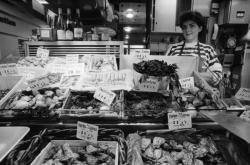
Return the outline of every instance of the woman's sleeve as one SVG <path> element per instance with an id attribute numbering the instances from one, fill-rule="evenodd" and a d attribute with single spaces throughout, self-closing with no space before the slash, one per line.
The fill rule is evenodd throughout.
<path id="1" fill-rule="evenodd" d="M 221 81 L 223 73 L 222 72 L 222 66 L 217 57 L 216 56 L 217 53 L 215 51 L 211 46 L 210 56 L 208 57 L 210 57 L 208 61 L 209 68 L 208 66 L 209 71 L 211 71 L 212 79 L 212 81 L 211 79 L 213 85 L 219 85 L 217 84 Z"/>

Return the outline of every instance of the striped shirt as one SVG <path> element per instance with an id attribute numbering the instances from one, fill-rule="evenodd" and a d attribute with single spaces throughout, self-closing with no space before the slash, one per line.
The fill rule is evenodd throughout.
<path id="1" fill-rule="evenodd" d="M 212 83 L 213 85 L 217 85 L 220 81 L 222 78 L 222 66 L 219 61 L 217 57 L 216 58 L 216 53 L 212 46 L 202 43 L 199 42 L 200 55 L 202 62 L 201 67 L 203 71 L 211 71 L 212 79 Z M 180 56 L 178 55 L 185 56 L 199 56 L 198 52 L 198 45 L 197 43 L 190 45 L 189 45 L 186 43 L 181 54 L 180 53 L 184 43 L 183 41 L 172 45 L 171 45 L 167 54 L 169 56 Z"/>

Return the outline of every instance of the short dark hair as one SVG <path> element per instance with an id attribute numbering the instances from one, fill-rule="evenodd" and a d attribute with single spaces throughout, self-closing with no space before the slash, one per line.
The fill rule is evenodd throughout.
<path id="1" fill-rule="evenodd" d="M 196 24 L 197 22 L 197 25 L 202 27 L 205 28 L 205 22 L 204 18 L 201 13 L 200 13 L 196 11 L 187 11 L 183 13 L 182 13 L 179 19 L 180 21 L 180 27 L 183 27 L 183 23 L 189 20 L 191 20 L 195 22 Z"/>

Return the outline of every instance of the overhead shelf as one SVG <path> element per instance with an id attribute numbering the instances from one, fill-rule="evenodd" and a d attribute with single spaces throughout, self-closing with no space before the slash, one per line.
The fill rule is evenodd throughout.
<path id="1" fill-rule="evenodd" d="M 204 111 L 200 112 L 202 113 L 215 122 L 216 122 L 221 126 L 237 136 L 244 140 L 250 144 L 250 123 L 236 116 L 235 116 L 231 113 L 230 113 L 223 111 Z"/>

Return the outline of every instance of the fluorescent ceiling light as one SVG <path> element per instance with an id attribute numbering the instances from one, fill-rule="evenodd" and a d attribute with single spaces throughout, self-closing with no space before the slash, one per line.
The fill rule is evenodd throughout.
<path id="1" fill-rule="evenodd" d="M 131 32 L 132 28 L 128 26 L 129 27 L 124 27 L 124 31 L 129 32 Z"/>
<path id="2" fill-rule="evenodd" d="M 38 3 L 43 4 L 50 4 L 45 0 L 36 0 Z"/>
<path id="3" fill-rule="evenodd" d="M 134 10 L 130 8 L 125 11 L 129 12 L 133 12 Z"/>

